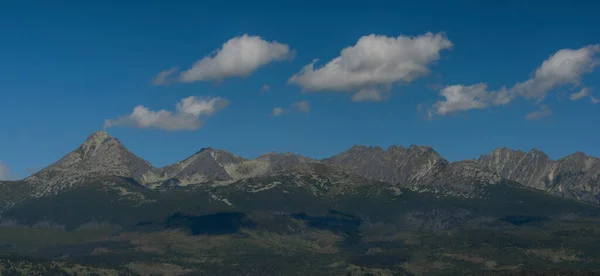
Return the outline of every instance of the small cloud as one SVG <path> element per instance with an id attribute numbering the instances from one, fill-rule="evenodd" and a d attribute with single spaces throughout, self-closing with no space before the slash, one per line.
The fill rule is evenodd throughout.
<path id="1" fill-rule="evenodd" d="M 266 84 L 265 84 L 260 88 L 260 92 L 268 92 L 270 90 L 270 86 Z"/>
<path id="2" fill-rule="evenodd" d="M 8 165 L 1 161 L 0 162 L 0 180 L 11 180 L 13 176 L 11 170 L 8 166 Z"/>
<path id="3" fill-rule="evenodd" d="M 297 102 L 292 104 L 292 106 L 296 111 L 304 113 L 309 113 L 310 111 L 310 105 L 308 101 L 304 100 L 303 101 Z"/>
<path id="4" fill-rule="evenodd" d="M 287 110 L 283 108 L 279 107 L 275 107 L 275 109 L 274 107 L 271 113 L 271 117 L 272 116 L 276 117 L 281 115 L 286 112 L 287 112 Z"/>
<path id="5" fill-rule="evenodd" d="M 591 102 L 594 104 L 600 103 L 600 99 L 597 98 L 593 96 L 590 92 L 588 88 L 583 88 L 579 91 L 581 92 L 574 93 L 570 95 L 570 99 L 573 101 L 576 101 L 585 97 L 589 97 Z"/>
<path id="6" fill-rule="evenodd" d="M 178 70 L 175 67 L 170 69 L 162 71 L 155 76 L 152 81 L 152 85 L 159 86 L 168 85 L 173 81 L 170 77 Z"/>
<path id="7" fill-rule="evenodd" d="M 179 76 L 179 81 L 184 82 L 207 81 L 220 81 L 229 77 L 248 77 L 259 68 L 275 61 L 290 60 L 294 58 L 295 53 L 288 45 L 273 41 L 270 42 L 263 39 L 259 36 L 252 36 L 245 34 L 244 35 L 232 38 L 223 44 L 220 49 L 198 61 L 189 69 L 183 72 Z"/>
<path id="8" fill-rule="evenodd" d="M 191 130 L 195 130 L 200 128 L 204 125 L 204 121 L 200 118 L 211 116 L 228 105 L 229 101 L 219 97 L 203 97 L 199 98 L 191 96 L 183 99 L 177 103 L 175 112 L 164 110 L 154 111 L 142 105 L 136 106 L 131 114 L 113 119 L 106 120 L 104 127 L 107 128 L 115 126 L 131 126 L 139 128 L 152 128 L 170 131 Z"/>
<path id="9" fill-rule="evenodd" d="M 569 97 L 572 101 L 576 101 L 582 98 L 590 95 L 589 92 L 590 91 L 586 88 L 582 88 L 579 92 L 571 94 Z"/>
<path id="10" fill-rule="evenodd" d="M 448 86 L 442 89 L 440 93 L 445 99 L 445 101 L 438 101 L 434 106 L 436 114 L 444 115 L 458 111 L 474 109 L 481 109 L 487 107 L 490 101 L 490 94 L 487 89 L 487 85 L 484 82 L 470 86 L 456 85 Z"/>
<path id="11" fill-rule="evenodd" d="M 290 105 L 290 108 L 275 107 L 271 112 L 271 116 L 275 116 L 274 117 L 282 115 L 286 113 L 290 113 L 295 112 L 304 113 L 308 114 L 310 111 L 310 105 L 308 101 L 304 100 L 302 101 L 296 102 Z"/>
<path id="12" fill-rule="evenodd" d="M 546 117 L 550 116 L 552 113 L 552 112 L 547 106 L 543 105 L 540 110 L 534 111 L 528 114 L 527 114 L 526 118 L 529 120 L 537 120 Z"/>
<path id="13" fill-rule="evenodd" d="M 388 95 L 387 91 L 382 91 L 375 89 L 364 89 L 359 91 L 352 96 L 352 101 L 357 102 L 380 102 L 388 99 Z"/>
<path id="14" fill-rule="evenodd" d="M 416 107 L 417 113 L 421 113 L 422 111 L 422 104 L 418 104 Z"/>

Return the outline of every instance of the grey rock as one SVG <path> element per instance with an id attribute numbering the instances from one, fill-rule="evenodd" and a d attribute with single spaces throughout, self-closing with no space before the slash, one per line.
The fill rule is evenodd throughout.
<path id="1" fill-rule="evenodd" d="M 342 167 L 348 170 L 355 172 L 364 177 L 390 183 L 416 191 L 441 193 L 442 194 L 469 197 L 477 195 L 481 187 L 498 183 L 501 179 L 497 174 L 473 161 L 465 161 L 450 163 L 429 146 L 421 146 L 411 145 L 408 149 L 401 146 L 392 146 L 385 150 L 379 147 L 355 146 L 345 152 L 323 160 L 324 163 Z"/>
<path id="2" fill-rule="evenodd" d="M 105 176 L 115 176 L 128 177 L 137 179 L 141 178 L 144 174 L 158 171 L 150 163 L 137 156 L 124 147 L 116 138 L 112 137 L 107 133 L 103 131 L 99 131 L 89 136 L 85 142 L 79 147 L 56 162 L 29 177 L 24 180 L 35 186 L 35 193 L 41 194 L 57 192 L 59 190 L 70 187 L 94 178 Z"/>
<path id="3" fill-rule="evenodd" d="M 203 148 L 198 152 L 184 160 L 172 165 L 165 167 L 161 170 L 161 174 L 168 178 L 185 178 L 194 176 L 199 174 L 209 179 L 218 180 L 228 180 L 232 178 L 228 173 L 226 168 L 227 166 L 238 165 L 247 160 L 247 159 L 240 157 L 226 151 L 213 149 L 214 148 Z"/>
<path id="4" fill-rule="evenodd" d="M 340 166 L 344 168 L 355 172 L 365 177 L 394 184 L 403 185 L 407 185 L 428 178 L 442 170 L 448 162 L 430 147 L 413 145 L 408 148 L 400 146 L 392 146 L 385 150 L 380 147 L 355 146 L 344 152 L 326 159 L 322 160 L 325 164 Z"/>
<path id="5" fill-rule="evenodd" d="M 600 159 L 586 155 L 582 152 L 578 152 L 557 160 L 552 160 L 544 153 L 536 149 L 526 152 L 504 148 L 499 148 L 486 155 L 482 155 L 478 160 L 480 164 L 496 172 L 502 177 L 537 189 L 564 196 L 586 201 L 600 203 Z"/>

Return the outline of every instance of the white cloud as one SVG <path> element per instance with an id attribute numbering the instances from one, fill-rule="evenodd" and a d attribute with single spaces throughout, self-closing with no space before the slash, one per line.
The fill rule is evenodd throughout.
<path id="1" fill-rule="evenodd" d="M 195 130 L 201 128 L 205 122 L 200 118 L 213 115 L 219 110 L 228 105 L 228 100 L 218 97 L 203 97 L 199 98 L 191 96 L 183 99 L 177 103 L 175 112 L 164 110 L 154 111 L 142 105 L 136 106 L 131 114 L 114 119 L 105 120 L 105 128 L 116 126 L 131 126 L 141 128 L 155 128 L 169 131 L 188 130 Z"/>
<path id="2" fill-rule="evenodd" d="M 581 78 L 584 74 L 592 72 L 599 63 L 597 56 L 600 51 L 600 44 L 596 45 L 591 45 L 574 50 L 572 49 L 564 49 L 560 50 L 545 60 L 542 64 L 535 72 L 531 78 L 523 82 L 519 82 L 509 89 L 503 87 L 499 90 L 493 91 L 489 91 L 485 83 L 468 86 L 460 85 L 453 85 L 445 87 L 440 91 L 440 95 L 446 98 L 444 101 L 438 101 L 434 106 L 434 110 L 436 114 L 443 115 L 458 111 L 464 111 L 472 109 L 485 108 L 491 105 L 504 105 L 509 103 L 517 97 L 521 97 L 527 99 L 536 99 L 538 103 L 543 100 L 552 89 L 568 84 L 579 86 Z M 588 95 L 589 92 L 585 89 L 570 96 L 571 100 L 575 100 Z"/>
<path id="3" fill-rule="evenodd" d="M 0 180 L 8 180 L 12 179 L 12 174 L 10 169 L 7 164 L 3 163 L 5 162 L 0 161 Z"/>
<path id="4" fill-rule="evenodd" d="M 590 96 L 590 99 L 593 104 L 597 104 L 600 103 L 600 99 L 593 96 Z"/>
<path id="5" fill-rule="evenodd" d="M 473 109 L 479 109 L 487 107 L 490 101 L 490 94 L 487 90 L 487 85 L 483 83 L 479 83 L 471 86 L 456 85 L 448 86 L 442 89 L 440 93 L 445 99 L 445 101 L 439 101 L 434 106 L 436 109 L 438 114 L 443 115 L 457 111 Z"/>
<path id="6" fill-rule="evenodd" d="M 270 90 L 270 86 L 266 84 L 265 84 L 260 88 L 260 92 L 268 92 Z"/>
<path id="7" fill-rule="evenodd" d="M 576 50 L 570 49 L 564 49 L 560 50 L 554 54 L 548 59 L 544 61 L 540 67 L 536 70 L 534 76 L 530 79 L 524 82 L 516 84 L 512 89 L 514 94 L 527 98 L 541 98 L 545 97 L 548 91 L 561 85 L 570 84 L 578 85 L 583 74 L 592 72 L 599 63 L 596 56 L 600 51 L 600 45 L 590 45 Z"/>
<path id="8" fill-rule="evenodd" d="M 160 72 L 153 78 L 152 83 L 157 86 L 167 85 L 171 83 L 172 80 L 169 78 L 176 72 L 177 68 L 170 68 L 172 69 L 165 70 Z"/>
<path id="9" fill-rule="evenodd" d="M 279 43 L 275 41 L 270 42 L 265 40 L 258 36 L 250 36 L 244 33 L 244 35 L 232 38 L 226 42 L 212 54 L 196 62 L 193 67 L 181 73 L 178 79 L 182 82 L 209 81 L 220 81 L 228 77 L 246 77 L 250 75 L 259 68 L 271 62 L 285 60 L 293 59 L 295 54 L 288 45 Z"/>
<path id="10" fill-rule="evenodd" d="M 529 120 L 537 120 L 546 117 L 550 116 L 552 113 L 552 112 L 546 105 L 542 106 L 540 110 L 534 111 L 528 114 L 527 114 L 526 118 Z"/>
<path id="11" fill-rule="evenodd" d="M 409 83 L 418 78 L 430 73 L 428 65 L 440 58 L 440 51 L 453 46 L 443 33 L 434 34 L 427 33 L 422 35 L 413 37 L 407 36 L 390 37 L 373 34 L 361 37 L 354 46 L 347 47 L 341 51 L 340 55 L 320 68 L 315 69 L 316 60 L 305 66 L 302 70 L 291 77 L 288 82 L 301 86 L 306 91 L 337 91 L 354 93 L 353 101 L 378 101 L 386 99 L 380 92 L 389 91 L 393 85 L 401 83 Z"/>
<path id="12" fill-rule="evenodd" d="M 291 104 L 289 108 L 276 107 L 272 110 L 271 115 L 272 116 L 278 116 L 282 115 L 286 113 L 298 112 L 303 113 L 309 113 L 311 108 L 309 102 L 305 100 L 297 102 Z"/>

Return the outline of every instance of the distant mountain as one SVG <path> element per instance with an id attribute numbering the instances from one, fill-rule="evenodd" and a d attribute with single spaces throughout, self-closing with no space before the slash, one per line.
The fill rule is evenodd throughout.
<path id="1" fill-rule="evenodd" d="M 85 142 L 76 149 L 49 166 L 25 179 L 26 182 L 31 183 L 35 185 L 35 193 L 43 194 L 50 193 L 54 193 L 64 188 L 72 186 L 90 179 L 105 176 L 119 176 L 140 179 L 145 174 L 159 171 L 148 162 L 137 156 L 131 152 L 120 143 L 118 139 L 112 137 L 107 133 L 103 131 L 99 131 L 89 136 Z"/>
<path id="2" fill-rule="evenodd" d="M 406 187 L 416 191 L 433 192 L 450 195 L 458 195 L 468 197 L 476 196 L 482 186 L 497 184 L 502 179 L 497 174 L 473 161 L 465 161 L 450 163 L 430 147 L 413 145 L 408 148 L 397 146 L 392 146 L 385 150 L 379 147 L 355 146 L 347 151 L 323 160 L 324 163 L 341 167 L 368 178 L 397 185 L 401 187 Z"/>
<path id="3" fill-rule="evenodd" d="M 588 156 L 581 152 L 578 152 L 557 160 L 551 160 L 544 152 L 534 149 L 526 153 L 522 151 L 507 149 L 509 148 L 498 148 L 487 155 L 483 155 L 477 160 L 480 164 L 496 172 L 504 178 L 512 180 L 527 186 L 567 197 L 571 197 L 581 200 L 600 203 L 600 159 Z"/>
<path id="4" fill-rule="evenodd" d="M 413 145 L 408 148 L 400 146 L 392 146 L 385 150 L 377 146 L 376 147 L 360 146 L 357 145 L 344 152 L 322 160 L 326 164 L 339 166 L 357 173 L 365 177 L 394 184 L 404 185 L 408 185 L 430 177 L 441 171 L 448 162 L 444 159 L 434 150 L 430 147 L 424 147 Z"/>
<path id="5" fill-rule="evenodd" d="M 400 146 L 391 146 L 387 148 L 364 146 L 354 146 L 346 151 L 322 160 L 317 160 L 293 153 L 268 153 L 253 159 L 247 159 L 223 150 L 205 148 L 182 161 L 159 169 L 127 150 L 120 142 L 102 130 L 91 135 L 80 147 L 41 171 L 25 179 L 32 187 L 31 194 L 35 196 L 50 194 L 102 177 L 122 177 L 134 179 L 147 187 L 164 189 L 197 184 L 217 185 L 230 184 L 243 179 L 281 174 L 307 164 L 321 164 L 321 168 L 336 167 L 358 176 L 386 183 L 416 191 L 468 197 L 476 196 L 482 186 L 498 184 L 503 178 L 534 188 L 583 201 L 600 202 L 600 160 L 579 152 L 555 161 L 542 152 L 534 149 L 527 153 L 503 148 L 497 149 L 475 161 L 449 162 L 431 147 L 412 145 L 407 148 Z M 334 172 L 329 168 L 324 170 Z"/>
<path id="6" fill-rule="evenodd" d="M 184 185 L 208 183 L 219 183 L 224 184 L 247 178 L 272 174 L 276 172 L 289 169 L 299 164 L 308 163 L 317 163 L 319 161 L 302 156 L 290 153 L 268 153 L 251 160 L 238 156 L 226 151 L 210 148 L 204 148 L 195 154 L 184 160 L 160 169 L 158 173 L 149 173 L 143 176 L 142 182 L 152 187 L 160 185 L 176 183 L 176 185 Z"/>
<path id="7" fill-rule="evenodd" d="M 199 179 L 224 180 L 228 180 L 232 179 L 228 172 L 231 167 L 238 165 L 247 160 L 247 159 L 240 157 L 228 152 L 211 148 L 203 148 L 198 152 L 186 159 L 177 163 L 163 168 L 160 174 L 166 177 L 171 178 L 187 179 L 195 177 Z"/>

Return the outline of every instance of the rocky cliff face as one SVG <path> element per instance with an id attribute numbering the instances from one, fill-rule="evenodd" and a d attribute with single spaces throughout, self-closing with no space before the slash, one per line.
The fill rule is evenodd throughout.
<path id="1" fill-rule="evenodd" d="M 573 154 L 557 160 L 552 160 L 544 153 L 538 150 L 534 149 L 526 153 L 505 148 L 501 148 L 493 151 L 487 155 L 483 155 L 478 159 L 478 163 L 485 167 L 497 172 L 501 177 L 515 181 L 527 186 L 564 196 L 592 202 L 600 202 L 600 159 L 588 156 L 583 153 L 579 152 Z"/>
<path id="2" fill-rule="evenodd" d="M 102 130 L 89 136 L 85 142 L 75 150 L 49 166 L 25 179 L 25 181 L 35 186 L 35 193 L 38 194 L 54 193 L 60 190 L 83 182 L 87 179 L 91 179 L 104 176 L 119 176 L 139 179 L 144 175 L 148 173 L 158 171 L 151 164 L 126 149 L 117 139 L 112 137 Z"/>
<path id="3" fill-rule="evenodd" d="M 143 181 L 150 186 L 160 185 L 166 181 L 174 181 L 181 185 L 199 184 L 206 183 L 227 184 L 241 179 L 272 174 L 279 171 L 290 169 L 299 164 L 318 162 L 318 161 L 299 155 L 288 153 L 268 153 L 251 160 L 237 156 L 226 151 L 209 148 L 205 148 L 192 156 L 175 164 L 163 168 L 157 173 L 149 173 L 143 177 Z"/>
<path id="4" fill-rule="evenodd" d="M 248 160 L 228 152 L 211 148 L 204 148 L 195 154 L 184 160 L 172 165 L 166 167 L 161 170 L 160 174 L 167 178 L 177 178 L 181 179 L 200 178 L 223 181 L 232 179 L 227 170 L 227 168 L 238 165 Z"/>
<path id="5" fill-rule="evenodd" d="M 444 159 L 434 150 L 430 147 L 413 145 L 408 148 L 397 146 L 392 146 L 385 150 L 379 147 L 355 146 L 345 152 L 322 161 L 328 164 L 338 166 L 357 173 L 362 176 L 384 182 L 390 183 L 416 191 L 431 192 L 469 197 L 474 196 L 478 193 L 478 188 L 487 185 L 497 184 L 501 179 L 497 174 L 473 161 L 466 161 L 451 163 Z"/>
<path id="6" fill-rule="evenodd" d="M 365 177 L 393 184 L 404 185 L 408 185 L 428 178 L 442 170 L 449 163 L 430 147 L 413 145 L 408 148 L 400 146 L 392 146 L 385 150 L 380 147 L 354 146 L 347 151 L 323 160 L 324 163 L 342 167 Z"/>

